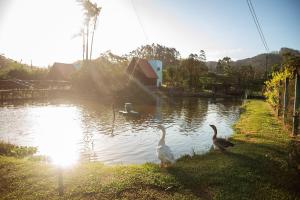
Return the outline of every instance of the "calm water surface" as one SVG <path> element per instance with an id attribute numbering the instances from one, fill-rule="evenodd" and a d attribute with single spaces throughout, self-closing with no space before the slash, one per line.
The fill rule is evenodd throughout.
<path id="1" fill-rule="evenodd" d="M 47 155 L 55 163 L 61 165 L 69 165 L 76 162 L 97 160 L 109 164 L 125 164 L 151 162 L 158 162 L 156 155 L 156 148 L 161 133 L 156 127 L 159 122 L 167 126 L 166 144 L 170 147 L 177 158 L 185 154 L 190 154 L 194 151 L 198 153 L 205 153 L 212 147 L 212 131 L 208 124 L 216 124 L 220 136 L 227 137 L 232 134 L 232 124 L 239 118 L 239 107 L 242 101 L 229 99 L 217 99 L 213 101 L 209 99 L 191 98 L 176 98 L 174 99 L 158 99 L 151 103 L 134 103 L 133 108 L 142 114 L 140 118 L 131 118 L 120 115 L 116 111 L 114 126 L 112 107 L 110 103 L 102 103 L 90 101 L 74 101 L 58 100 L 47 102 L 31 102 L 0 106 L 0 139 L 11 143 L 38 147 L 39 154 Z M 117 111 L 124 108 L 120 102 L 116 107 Z"/>

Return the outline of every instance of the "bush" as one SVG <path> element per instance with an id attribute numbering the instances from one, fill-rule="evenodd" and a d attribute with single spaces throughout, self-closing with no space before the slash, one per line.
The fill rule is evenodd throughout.
<path id="1" fill-rule="evenodd" d="M 104 59 L 98 59 L 98 60 L 87 62 L 82 64 L 81 68 L 72 76 L 72 81 L 74 88 L 84 93 L 93 93 L 105 95 L 112 95 L 116 92 L 120 90 L 125 89 L 124 88 L 128 82 L 128 78 L 125 72 L 125 65 L 118 63 L 112 63 Z"/>
<path id="2" fill-rule="evenodd" d="M 35 154 L 37 152 L 37 148 L 35 147 L 31 147 L 19 146 L 12 144 L 8 143 L 0 142 L 0 155 L 9 156 L 11 156 L 21 158 Z"/>
<path id="3" fill-rule="evenodd" d="M 269 102 L 274 108 L 278 108 L 279 106 L 279 86 L 280 82 L 284 81 L 286 77 L 287 78 L 292 78 L 292 73 L 289 68 L 285 68 L 284 70 L 272 73 L 272 78 L 269 80 L 265 82 L 266 86 L 265 90 L 264 95 L 266 98 L 267 102 Z"/>

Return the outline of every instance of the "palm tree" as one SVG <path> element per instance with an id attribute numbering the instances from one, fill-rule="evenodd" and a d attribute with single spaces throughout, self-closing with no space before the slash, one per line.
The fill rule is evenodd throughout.
<path id="1" fill-rule="evenodd" d="M 83 59 L 84 61 L 85 53 L 85 32 L 83 28 L 81 29 L 82 41 L 82 45 L 83 43 L 82 49 L 83 47 L 82 52 Z"/>
<path id="2" fill-rule="evenodd" d="M 92 16 L 92 2 L 91 4 L 90 0 L 81 0 L 84 12 L 85 17 L 84 24 L 86 28 L 86 44 L 85 46 L 86 50 L 85 54 L 86 58 L 87 61 L 89 57 L 89 29 L 90 23 Z"/>
<path id="3" fill-rule="evenodd" d="M 93 11 L 92 15 L 94 20 L 93 21 L 93 28 L 91 41 L 90 52 L 90 59 L 91 61 L 92 54 L 92 50 L 94 38 L 94 33 L 96 28 L 97 20 L 101 10 L 101 7 L 98 7 L 96 3 L 94 3 L 92 7 L 92 11 Z"/>
<path id="4" fill-rule="evenodd" d="M 96 3 L 93 3 L 89 0 L 78 0 L 78 2 L 82 5 L 84 13 L 85 18 L 84 22 L 84 26 L 86 30 L 82 32 L 85 32 L 85 34 L 83 34 L 83 40 L 85 43 L 85 58 L 86 60 L 91 59 L 91 55 L 94 37 L 94 33 L 96 28 L 97 19 L 100 13 L 101 7 L 98 7 Z M 89 47 L 90 23 L 92 19 L 93 21 L 93 29 L 91 42 L 90 51 L 90 55 L 89 52 Z"/>

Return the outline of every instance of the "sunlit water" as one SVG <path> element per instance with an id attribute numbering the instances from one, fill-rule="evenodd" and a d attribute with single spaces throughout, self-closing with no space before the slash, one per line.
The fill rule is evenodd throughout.
<path id="1" fill-rule="evenodd" d="M 112 107 L 109 103 L 105 103 L 86 101 L 77 102 L 63 101 L 54 101 L 45 103 L 35 103 L 31 102 L 8 105 L 2 105 L 0 108 L 0 140 L 20 145 L 34 146 L 38 147 L 39 154 L 47 155 L 51 160 L 55 164 L 66 166 L 82 161 L 101 161 L 107 164 L 124 164 L 154 162 L 158 162 L 156 155 L 156 148 L 161 133 L 156 127 L 158 123 L 163 123 L 167 127 L 166 143 L 171 149 L 177 158 L 183 155 L 192 153 L 193 151 L 200 154 L 207 152 L 212 146 L 212 131 L 208 124 L 215 124 L 219 131 L 219 136 L 224 137 L 229 137 L 232 133 L 232 124 L 236 121 L 239 116 L 239 107 L 242 103 L 237 100 L 228 100 L 218 99 L 214 101 L 209 99 L 189 98 L 178 98 L 176 99 L 158 99 L 152 103 L 137 103 L 133 105 L 135 110 L 141 113 L 140 118 L 131 118 L 121 115 L 116 112 L 114 126 L 113 125 L 113 114 Z M 116 111 L 123 109 L 121 103 L 117 106 Z"/>

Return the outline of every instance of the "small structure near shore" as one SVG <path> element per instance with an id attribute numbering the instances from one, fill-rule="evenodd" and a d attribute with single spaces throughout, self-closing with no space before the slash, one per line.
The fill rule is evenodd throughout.
<path id="1" fill-rule="evenodd" d="M 126 70 L 130 77 L 134 77 L 133 78 L 141 83 L 146 86 L 159 87 L 162 85 L 162 62 L 159 60 L 149 60 L 138 58 L 133 58 L 128 66 Z"/>
<path id="2" fill-rule="evenodd" d="M 68 80 L 71 78 L 72 72 L 73 74 L 76 70 L 75 66 L 72 64 L 61 63 L 55 62 L 49 72 L 48 78 L 52 80 Z"/>

